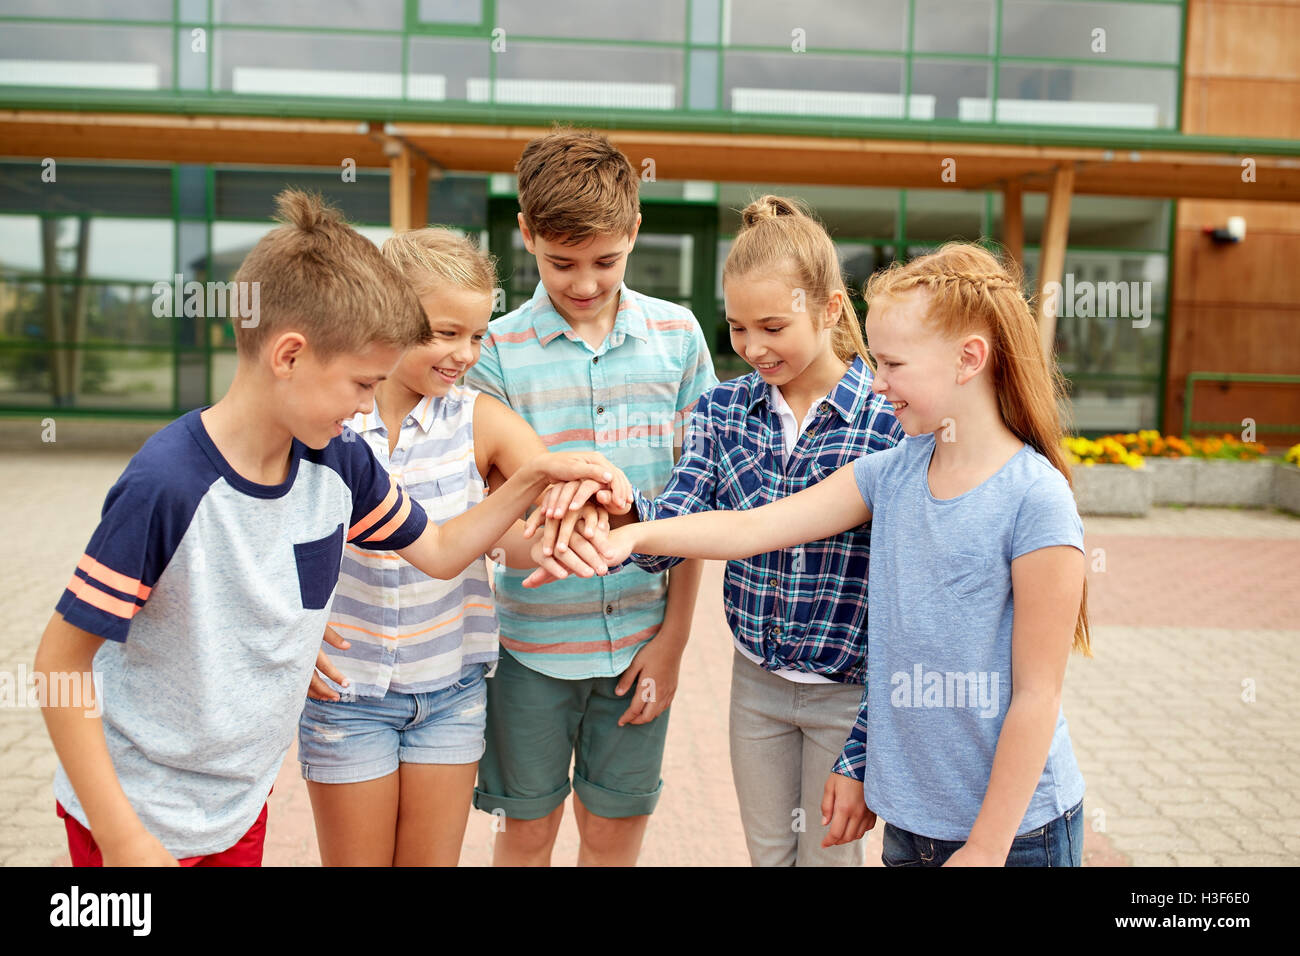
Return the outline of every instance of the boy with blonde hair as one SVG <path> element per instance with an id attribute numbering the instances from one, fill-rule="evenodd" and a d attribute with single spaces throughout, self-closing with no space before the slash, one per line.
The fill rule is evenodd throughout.
<path id="1" fill-rule="evenodd" d="M 441 527 L 433 524 L 343 423 L 372 406 L 374 386 L 390 373 L 405 349 L 432 337 L 419 300 L 377 249 L 316 197 L 289 190 L 276 197 L 282 225 L 263 237 L 243 262 L 235 282 L 258 284 L 260 314 L 236 325 L 238 367 L 229 391 L 214 406 L 188 413 L 150 437 L 109 492 L 99 524 L 40 641 L 34 671 L 47 675 L 95 669 L 97 689 L 79 701 L 48 702 L 42 710 L 60 762 L 54 786 L 74 865 L 255 865 L 261 863 L 267 796 L 296 727 L 320 643 L 346 540 L 364 549 L 394 550 L 432 577 L 452 577 L 492 545 L 552 477 L 612 474 L 596 455 L 540 456 L 518 471 L 489 501 Z"/>
<path id="2" fill-rule="evenodd" d="M 630 865 L 636 861 L 650 814 L 658 801 L 667 716 L 697 595 L 701 563 L 684 562 L 667 575 L 629 567 L 609 576 L 582 578 L 570 575 L 541 592 L 522 588 L 524 573 L 498 566 L 495 579 L 501 648 L 498 672 L 488 685 L 487 744 L 474 806 L 509 818 L 495 839 L 496 865 L 548 865 L 568 792 L 574 789 L 581 864 Z M 519 226 L 527 251 L 536 257 L 540 281 L 531 301 L 492 323 L 478 363 L 467 375 L 467 384 L 507 403 L 533 427 L 550 449 L 598 449 L 621 467 L 634 486 L 658 493 L 670 476 L 686 419 L 702 393 L 717 382 L 702 331 L 689 309 L 628 290 L 622 279 L 640 226 L 637 177 L 626 157 L 596 132 L 560 129 L 527 144 L 518 163 Z"/>

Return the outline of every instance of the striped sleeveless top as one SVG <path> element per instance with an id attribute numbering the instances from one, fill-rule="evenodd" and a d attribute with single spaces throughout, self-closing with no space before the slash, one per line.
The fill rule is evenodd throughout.
<path id="1" fill-rule="evenodd" d="M 329 619 L 330 625 L 353 645 L 346 651 L 324 644 L 326 652 L 352 683 L 346 690 L 333 686 L 345 697 L 380 697 L 389 691 L 411 694 L 440 690 L 485 665 L 493 669 L 498 656 L 498 624 L 485 561 L 477 560 L 456 578 L 447 581 L 429 578 L 392 551 L 364 551 L 349 544 L 344 551 L 340 576 Z M 380 464 L 439 525 L 484 499 L 485 483 L 476 466 L 473 436 L 473 410 L 479 391 L 454 385 L 444 397 L 424 396 L 403 421 L 394 452 L 389 456 L 389 435 L 377 409 L 354 417 L 348 425 L 369 446 Z"/>

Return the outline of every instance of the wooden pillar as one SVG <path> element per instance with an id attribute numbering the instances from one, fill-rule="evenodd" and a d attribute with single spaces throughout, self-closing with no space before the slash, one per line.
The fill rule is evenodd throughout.
<path id="1" fill-rule="evenodd" d="M 1061 283 L 1068 237 L 1069 215 L 1074 176 L 1073 165 L 1062 165 L 1053 174 L 1048 200 L 1046 220 L 1041 241 L 1038 283 L 1039 306 L 1038 319 L 1041 345 L 1045 356 L 1052 359 L 1056 325 L 1056 316 L 1061 303 Z M 1053 282 L 1057 293 L 1049 297 L 1044 292 Z"/>
<path id="2" fill-rule="evenodd" d="M 1003 188 L 1003 216 L 1002 241 L 1009 255 L 1023 271 L 1024 265 L 1024 228 L 1022 190 L 1020 181 L 1010 181 Z"/>
<path id="3" fill-rule="evenodd" d="M 403 143 L 400 149 L 390 160 L 390 225 L 396 233 L 426 226 L 427 218 L 429 163 L 424 156 Z"/>

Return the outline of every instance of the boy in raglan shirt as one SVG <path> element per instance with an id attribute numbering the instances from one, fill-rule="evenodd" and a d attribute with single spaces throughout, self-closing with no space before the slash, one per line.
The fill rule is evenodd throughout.
<path id="1" fill-rule="evenodd" d="M 596 454 L 539 455 L 479 506 L 441 526 L 434 525 L 342 423 L 372 407 L 374 386 L 389 374 L 405 349 L 432 335 L 417 296 L 373 246 L 317 198 L 289 190 L 276 197 L 282 223 L 253 247 L 235 280 L 259 285 L 259 315 L 236 325 L 238 368 L 230 389 L 216 405 L 184 415 L 146 441 L 108 494 L 99 524 L 41 639 L 34 671 L 47 675 L 95 670 L 102 700 L 46 702 L 43 712 L 60 762 L 53 788 L 76 865 L 260 865 L 268 794 L 296 728 L 338 576 L 345 540 L 366 549 L 394 550 L 430 576 L 452 577 L 494 545 L 551 479 L 612 476 L 612 468 Z"/>

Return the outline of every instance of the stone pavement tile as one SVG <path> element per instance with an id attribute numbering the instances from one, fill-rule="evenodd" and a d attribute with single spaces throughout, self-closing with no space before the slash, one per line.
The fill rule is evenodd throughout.
<path id="1" fill-rule="evenodd" d="M 1147 516 L 1140 518 L 1089 516 L 1084 519 L 1087 534 L 1123 536 L 1149 536 L 1206 538 L 1223 537 L 1247 539 L 1272 538 L 1300 538 L 1300 518 L 1281 512 L 1263 509 L 1153 507 Z"/>
<path id="2" fill-rule="evenodd" d="M 1207 867 L 1217 865 L 1219 858 L 1215 854 L 1192 852 L 1174 852 L 1174 864 L 1181 867 L 1189 867 L 1194 866 Z"/>
<path id="3" fill-rule="evenodd" d="M 1226 867 L 1260 867 L 1293 866 L 1300 865 L 1300 858 L 1294 851 L 1289 855 L 1274 853 L 1263 852 L 1248 854 L 1223 854 L 1218 856 L 1219 864 Z"/>
<path id="4" fill-rule="evenodd" d="M 1118 813 L 1108 814 L 1106 818 L 1106 832 L 1121 845 L 1127 845 L 1127 841 L 1121 838 L 1149 835 L 1174 835 L 1182 832 L 1174 819 L 1159 814 L 1158 810 L 1151 808 L 1151 812 L 1146 814 L 1134 814 Z"/>
<path id="5" fill-rule="evenodd" d="M 1133 867 L 1170 867 L 1177 864 L 1171 853 L 1152 852 L 1139 850 L 1129 854 Z"/>
<path id="6" fill-rule="evenodd" d="M 1180 826 L 1198 848 L 1215 853 L 1240 853 L 1245 851 L 1240 841 L 1225 831 L 1220 825 L 1206 821 L 1183 821 Z"/>

